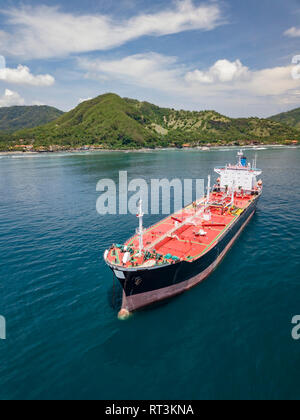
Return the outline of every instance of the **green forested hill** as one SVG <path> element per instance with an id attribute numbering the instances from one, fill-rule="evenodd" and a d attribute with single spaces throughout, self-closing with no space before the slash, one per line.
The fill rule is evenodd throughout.
<path id="1" fill-rule="evenodd" d="M 124 146 L 128 146 L 132 145 L 141 146 L 155 142 L 157 136 L 152 133 L 143 123 L 141 113 L 132 106 L 118 96 L 113 94 L 107 94 L 82 103 L 71 111 L 63 115 L 55 121 L 40 127 L 29 130 L 22 130 L 16 133 L 16 136 L 26 139 L 34 139 L 36 144 L 41 145 L 62 145 L 66 146 L 70 145 L 75 146 L 89 144 L 104 144 L 108 147 Z"/>
<path id="2" fill-rule="evenodd" d="M 11 132 L 21 129 L 26 128 L 30 128 L 45 124 L 58 118 L 58 117 L 64 113 L 55 108 L 47 106 L 15 106 L 9 107 L 0 108 L 0 131 Z"/>
<path id="3" fill-rule="evenodd" d="M 142 113 L 148 123 L 148 127 L 173 138 L 182 137 L 188 141 L 198 141 L 205 140 L 215 142 L 250 141 L 264 141 L 269 142 L 273 141 L 278 142 L 300 137 L 300 131 L 288 127 L 270 119 L 248 118 L 243 118 L 233 119 L 222 115 L 214 111 L 210 111 L 192 112 L 188 111 L 160 108 L 146 102 L 140 102 L 129 99 L 124 99 Z"/>
<path id="4" fill-rule="evenodd" d="M 272 120 L 287 125 L 294 128 L 300 129 L 300 108 L 297 108 L 297 109 L 287 112 L 276 115 L 272 117 L 269 118 Z"/>
<path id="5" fill-rule="evenodd" d="M 57 145 L 69 147 L 74 147 L 82 145 L 101 145 L 102 147 L 115 149 L 124 148 L 156 147 L 160 146 L 167 147 L 173 145 L 180 146 L 186 143 L 193 145 L 198 145 L 210 143 L 217 144 L 245 144 L 254 142 L 279 143 L 288 140 L 300 139 L 300 131 L 271 120 L 254 118 L 232 119 L 213 111 L 207 111 L 195 112 L 162 108 L 146 102 L 140 102 L 132 99 L 122 98 L 114 94 L 106 94 L 82 103 L 70 112 L 64 114 L 54 121 L 42 126 L 31 129 L 21 130 L 15 133 L 11 139 L 16 141 L 21 138 L 29 142 L 34 142 L 35 146 L 44 146 Z"/>

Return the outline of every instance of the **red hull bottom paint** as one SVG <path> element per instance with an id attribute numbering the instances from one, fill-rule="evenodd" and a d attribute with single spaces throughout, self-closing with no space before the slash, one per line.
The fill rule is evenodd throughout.
<path id="1" fill-rule="evenodd" d="M 119 314 L 121 318 L 126 318 L 124 315 L 125 313 L 129 315 L 129 313 L 163 300 L 168 299 L 185 292 L 196 286 L 203 281 L 214 271 L 224 258 L 233 245 L 254 215 L 255 211 L 253 212 L 242 226 L 238 232 L 219 256 L 212 265 L 195 277 L 175 285 L 153 291 L 129 297 L 126 297 L 125 293 L 123 293 L 123 297 L 122 308 Z"/>

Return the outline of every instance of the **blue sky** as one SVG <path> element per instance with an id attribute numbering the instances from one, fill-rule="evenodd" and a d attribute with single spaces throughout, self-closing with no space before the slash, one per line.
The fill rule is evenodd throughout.
<path id="1" fill-rule="evenodd" d="M 195 110 L 214 109 L 229 116 L 257 116 L 264 117 L 300 106 L 300 77 L 292 61 L 294 56 L 300 55 L 300 0 L 218 0 L 174 0 L 90 0 L 82 1 L 42 0 L 0 1 L 0 106 L 42 104 L 52 105 L 66 111 L 76 106 L 80 101 L 108 92 L 114 92 L 120 95 L 149 101 L 162 106 Z"/>

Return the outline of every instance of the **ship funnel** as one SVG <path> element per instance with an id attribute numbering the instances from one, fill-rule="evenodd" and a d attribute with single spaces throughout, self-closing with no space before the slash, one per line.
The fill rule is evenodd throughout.
<path id="1" fill-rule="evenodd" d="M 241 165 L 244 167 L 248 166 L 247 165 L 247 159 L 244 155 L 241 159 Z"/>
<path id="2" fill-rule="evenodd" d="M 242 149 L 238 153 L 238 160 L 239 166 L 246 167 L 247 167 L 247 158 L 245 156 Z"/>

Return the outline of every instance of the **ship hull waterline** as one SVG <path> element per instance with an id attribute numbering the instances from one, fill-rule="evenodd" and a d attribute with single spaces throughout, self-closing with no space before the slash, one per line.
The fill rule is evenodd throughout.
<path id="1" fill-rule="evenodd" d="M 260 197 L 258 197 L 235 222 L 230 228 L 219 240 L 211 250 L 192 263 L 184 261 L 164 267 L 152 269 L 141 269 L 120 271 L 120 267 L 109 266 L 118 279 L 121 284 L 123 291 L 122 306 L 119 315 L 119 319 L 127 319 L 131 313 L 154 304 L 171 298 L 181 294 L 193 288 L 205 280 L 218 266 L 222 261 L 253 217 L 256 211 L 257 204 Z"/>

